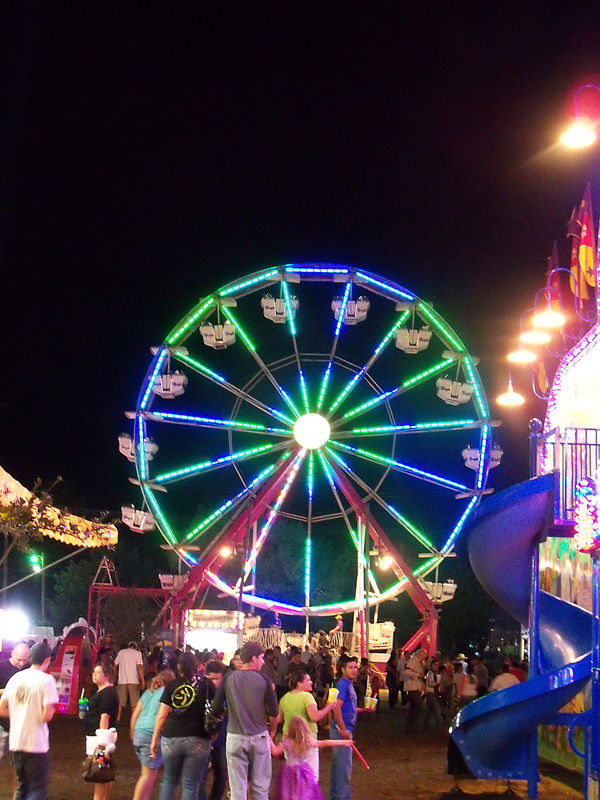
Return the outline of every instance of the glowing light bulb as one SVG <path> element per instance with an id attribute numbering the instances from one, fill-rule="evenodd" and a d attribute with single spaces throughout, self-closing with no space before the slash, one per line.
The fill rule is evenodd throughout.
<path id="1" fill-rule="evenodd" d="M 565 324 L 566 320 L 564 314 L 549 307 L 548 307 L 542 311 L 535 314 L 533 318 L 533 323 L 536 327 L 547 328 L 560 328 Z"/>
<path id="2" fill-rule="evenodd" d="M 551 340 L 551 336 L 548 332 L 543 330 L 531 329 L 532 330 L 525 331 L 521 333 L 519 338 L 522 343 L 534 346 L 548 344 Z"/>
<path id="3" fill-rule="evenodd" d="M 578 149 L 590 146 L 595 143 L 597 137 L 592 123 L 588 120 L 578 118 L 560 137 L 560 141 L 563 146 L 572 149 Z"/>
<path id="4" fill-rule="evenodd" d="M 300 416 L 294 424 L 293 432 L 295 440 L 300 446 L 309 450 L 317 449 L 321 447 L 328 441 L 330 434 L 330 427 L 326 418 L 319 414 L 311 413 Z"/>
<path id="5" fill-rule="evenodd" d="M 514 390 L 511 379 L 508 383 L 507 391 L 496 398 L 496 402 L 500 405 L 508 407 L 516 407 L 522 405 L 525 401 L 523 396 Z"/>
<path id="6" fill-rule="evenodd" d="M 537 359 L 537 355 L 532 351 L 525 348 L 521 348 L 508 354 L 507 358 L 509 362 L 513 363 L 522 364 L 528 364 L 533 362 Z"/>

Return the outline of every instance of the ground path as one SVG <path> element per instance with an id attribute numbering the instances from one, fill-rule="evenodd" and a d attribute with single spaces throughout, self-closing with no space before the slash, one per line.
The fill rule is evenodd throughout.
<path id="1" fill-rule="evenodd" d="M 387 709 L 384 702 L 381 714 L 360 716 L 356 739 L 357 745 L 372 768 L 368 773 L 355 759 L 353 779 L 353 800 L 441 800 L 452 790 L 455 781 L 446 774 L 446 754 L 447 736 L 429 732 L 413 736 L 404 731 L 405 711 Z M 83 724 L 77 719 L 72 717 L 57 717 L 51 724 L 51 749 L 52 763 L 49 800 L 91 800 L 92 788 L 80 779 L 80 769 L 84 748 Z M 139 771 L 139 765 L 132 749 L 127 728 L 121 728 L 117 753 L 118 777 L 111 800 L 130 800 Z M 582 797 L 580 778 L 576 776 L 567 784 L 556 779 L 557 771 L 542 769 L 543 775 L 539 790 L 539 800 L 575 800 Z M 460 779 L 459 785 L 467 795 L 458 796 L 465 798 L 500 798 L 507 788 L 506 782 Z M 12 781 L 7 757 L 0 762 L 0 800 L 12 800 Z M 329 753 L 322 750 L 322 787 L 326 795 L 329 779 Z M 525 782 L 515 782 L 513 787 L 521 798 L 527 797 Z M 558 778 L 567 779 L 569 774 L 558 771 Z M 158 796 L 158 781 L 152 798 Z"/>

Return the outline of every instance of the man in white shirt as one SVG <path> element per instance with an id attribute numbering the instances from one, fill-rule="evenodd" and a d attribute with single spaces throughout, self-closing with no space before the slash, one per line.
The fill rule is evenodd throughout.
<path id="1" fill-rule="evenodd" d="M 519 683 L 518 678 L 513 674 L 509 672 L 509 664 L 503 664 L 501 673 L 493 679 L 489 688 L 490 692 L 496 691 L 510 687 Z"/>
<path id="2" fill-rule="evenodd" d="M 127 648 L 120 649 L 113 664 L 118 671 L 117 684 L 117 691 L 119 699 L 120 713 L 127 705 L 128 697 L 132 710 L 136 707 L 140 697 L 140 691 L 145 688 L 145 683 L 143 669 L 143 658 L 141 653 L 137 648 L 136 642 L 130 641 Z"/>
<path id="3" fill-rule="evenodd" d="M 17 779 L 18 786 L 15 796 L 23 800 L 46 800 L 50 764 L 48 723 L 53 718 L 55 704 L 59 701 L 54 677 L 45 673 L 51 661 L 51 649 L 48 644 L 38 643 L 31 648 L 30 655 L 31 667 L 16 673 L 8 682 L 0 700 L 0 716 L 10 716 L 9 748 Z"/>

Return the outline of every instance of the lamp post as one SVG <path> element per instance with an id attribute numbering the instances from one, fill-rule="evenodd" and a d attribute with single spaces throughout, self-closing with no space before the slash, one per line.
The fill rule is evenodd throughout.
<path id="1" fill-rule="evenodd" d="M 33 553 L 29 554 L 29 561 L 35 573 L 40 573 L 41 581 L 41 622 L 45 622 L 45 581 L 44 558 L 43 553 Z"/>

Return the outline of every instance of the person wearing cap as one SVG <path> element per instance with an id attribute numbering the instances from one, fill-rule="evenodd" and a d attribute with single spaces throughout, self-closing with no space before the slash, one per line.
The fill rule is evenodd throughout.
<path id="1" fill-rule="evenodd" d="M 46 674 L 51 658 L 51 648 L 47 643 L 37 643 L 31 649 L 29 655 L 31 666 L 18 672 L 9 679 L 0 700 L 0 716 L 10 716 L 9 748 L 17 780 L 17 789 L 15 797 L 25 800 L 46 800 L 50 764 L 48 723 L 52 720 L 58 697 L 56 683 L 53 676 Z"/>
<path id="2" fill-rule="evenodd" d="M 132 711 L 136 707 L 139 700 L 141 691 L 145 688 L 142 653 L 138 649 L 135 641 L 129 641 L 127 648 L 123 648 L 118 652 L 113 665 L 117 671 L 117 688 L 120 708 L 119 717 L 129 700 Z"/>

